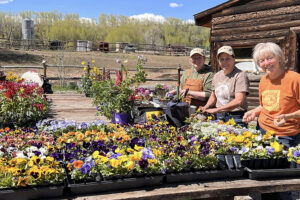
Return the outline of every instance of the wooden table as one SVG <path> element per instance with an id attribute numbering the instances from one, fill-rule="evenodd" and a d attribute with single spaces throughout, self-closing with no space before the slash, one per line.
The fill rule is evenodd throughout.
<path id="1" fill-rule="evenodd" d="M 149 200 L 161 200 L 165 199 L 170 200 L 177 199 L 175 200 L 198 199 L 232 199 L 236 196 L 240 196 L 252 194 L 263 193 L 279 192 L 290 191 L 295 191 L 300 190 L 300 177 L 295 179 L 280 179 L 258 180 L 242 179 L 236 180 L 220 181 L 216 181 L 193 183 L 182 184 L 174 185 L 163 185 L 162 187 L 156 188 L 144 189 L 127 191 L 123 192 L 118 192 L 106 194 L 96 194 L 85 196 L 74 197 L 74 199 L 79 200 L 94 200 L 98 199 L 105 200 L 120 200 L 118 199 L 127 200 L 134 200 L 138 199 Z"/>

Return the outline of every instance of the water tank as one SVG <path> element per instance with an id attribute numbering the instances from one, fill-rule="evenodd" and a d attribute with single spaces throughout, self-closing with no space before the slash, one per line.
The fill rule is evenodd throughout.
<path id="1" fill-rule="evenodd" d="M 22 33 L 23 45 L 25 49 L 28 49 L 33 48 L 34 40 L 34 21 L 32 19 L 26 18 L 22 21 Z"/>
<path id="2" fill-rule="evenodd" d="M 77 51 L 82 51 L 86 52 L 87 50 L 88 41 L 86 40 L 77 40 Z"/>

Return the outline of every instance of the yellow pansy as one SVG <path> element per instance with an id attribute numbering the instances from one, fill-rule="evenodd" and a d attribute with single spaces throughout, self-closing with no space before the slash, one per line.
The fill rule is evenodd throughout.
<path id="1" fill-rule="evenodd" d="M 170 157 L 174 157 L 176 154 L 174 152 L 170 152 L 169 155 Z"/>
<path id="2" fill-rule="evenodd" d="M 281 152 L 283 148 L 283 145 L 281 145 L 277 142 L 272 142 L 270 143 L 271 147 L 273 147 L 275 152 L 278 153 L 276 152 Z"/>
<path id="3" fill-rule="evenodd" d="M 99 158 L 102 163 L 104 163 L 108 162 L 109 158 L 108 160 L 108 157 L 102 156 L 100 154 Z"/>
<path id="4" fill-rule="evenodd" d="M 155 159 L 148 159 L 148 163 L 151 164 L 157 164 L 158 163 L 157 159 L 153 158 Z"/>
<path id="5" fill-rule="evenodd" d="M 93 158 L 96 159 L 97 159 L 97 158 L 99 155 L 99 151 L 95 151 L 92 155 Z"/>
<path id="6" fill-rule="evenodd" d="M 159 149 L 153 148 L 152 150 L 156 157 L 160 156 L 162 153 Z"/>
<path id="7" fill-rule="evenodd" d="M 127 148 L 126 151 L 130 153 L 134 153 L 134 150 L 131 148 Z"/>
<path id="8" fill-rule="evenodd" d="M 114 168 L 117 168 L 119 166 L 121 162 L 119 160 L 115 159 L 111 159 L 110 161 L 110 165 Z"/>
<path id="9" fill-rule="evenodd" d="M 248 138 L 252 137 L 252 133 L 248 131 L 244 132 L 243 135 L 245 137 L 250 137 Z"/>
<path id="10" fill-rule="evenodd" d="M 133 170 L 134 168 L 134 162 L 130 161 L 129 160 L 125 166 L 125 168 L 129 170 Z"/>
<path id="11" fill-rule="evenodd" d="M 137 145 L 135 145 L 134 149 L 138 151 L 140 151 L 144 148 Z"/>

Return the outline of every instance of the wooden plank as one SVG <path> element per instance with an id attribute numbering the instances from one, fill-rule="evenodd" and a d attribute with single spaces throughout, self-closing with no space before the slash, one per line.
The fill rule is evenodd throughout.
<path id="1" fill-rule="evenodd" d="M 285 37 L 278 37 L 274 38 L 270 38 L 258 39 L 247 40 L 233 41 L 223 42 L 219 42 L 223 45 L 228 45 L 236 48 L 241 47 L 245 47 L 247 46 L 252 47 L 257 44 L 263 42 L 271 42 L 278 43 L 285 39 Z"/>
<path id="2" fill-rule="evenodd" d="M 194 15 L 194 19 L 196 23 L 196 25 L 202 24 L 207 24 L 207 26 L 210 26 L 210 23 L 206 23 L 209 22 L 211 19 L 211 15 L 214 13 L 218 12 L 223 9 L 235 4 L 239 2 L 241 0 L 230 0 L 232 1 L 228 1 L 218 6 L 216 6 L 207 10 L 203 11 L 205 12 L 198 13 Z M 248 1 L 250 0 L 247 0 Z"/>
<path id="3" fill-rule="evenodd" d="M 300 5 L 295 6 L 285 7 L 284 7 L 271 10 L 268 10 L 253 12 L 243 14 L 239 14 L 227 16 L 217 17 L 213 17 L 212 22 L 213 25 L 230 23 L 232 22 L 245 21 L 251 19 L 259 19 L 273 16 L 280 15 L 284 15 L 288 14 L 299 13 L 300 11 Z"/>
<path id="4" fill-rule="evenodd" d="M 60 77 L 47 77 L 49 81 L 50 80 L 75 80 L 73 81 L 77 80 L 81 80 L 81 77 L 62 77 L 64 78 Z M 146 81 L 153 81 L 157 82 L 162 81 L 169 81 L 167 82 L 171 81 L 175 81 L 178 79 L 146 79 Z"/>
<path id="5" fill-rule="evenodd" d="M 215 181 L 195 183 L 184 184 L 178 185 L 172 185 L 158 188 L 146 189 L 139 189 L 128 191 L 123 191 L 105 194 L 97 194 L 86 196 L 79 196 L 73 199 L 80 200 L 94 200 L 98 199 L 107 200 L 143 200 L 158 200 L 156 199 L 164 200 L 177 199 L 175 200 L 198 199 L 209 199 L 207 198 L 216 199 L 221 197 L 226 198 L 235 196 L 262 193 L 282 192 L 287 191 L 295 191 L 300 190 L 300 179 L 287 179 L 265 180 L 259 180 L 241 179 L 239 180 Z"/>
<path id="6" fill-rule="evenodd" d="M 0 66 L 2 68 L 18 68 L 16 69 L 23 68 L 28 68 L 39 69 L 43 69 L 43 66 Z"/>
<path id="7" fill-rule="evenodd" d="M 240 40 L 253 39 L 268 38 L 273 37 L 284 36 L 288 35 L 289 31 L 288 29 L 284 29 L 282 30 L 265 31 L 253 32 L 249 32 L 251 33 L 245 32 L 247 33 L 242 32 L 235 34 L 226 35 L 222 35 L 214 36 L 216 35 L 211 36 L 211 42 L 220 41 L 233 41 Z"/>
<path id="8" fill-rule="evenodd" d="M 259 2 L 255 4 L 247 5 L 247 4 L 239 6 L 235 6 L 222 10 L 222 12 L 216 14 L 214 17 L 226 16 L 229 15 L 238 14 L 261 11 L 264 10 L 276 9 L 277 8 L 286 7 L 295 5 L 299 5 L 300 1 L 300 0 L 271 0 L 273 1 L 269 1 Z"/>
<path id="9" fill-rule="evenodd" d="M 256 19 L 250 19 L 243 21 L 231 22 L 222 24 L 218 24 L 214 25 L 213 23 L 212 29 L 216 30 L 219 29 L 237 28 L 240 27 L 252 26 L 253 24 L 257 25 L 268 24 L 279 23 L 289 21 L 296 20 L 300 18 L 300 13 L 293 13 L 289 14 L 282 14 L 273 16 L 269 16 Z"/>
<path id="10" fill-rule="evenodd" d="M 237 28 L 225 29 L 212 30 L 211 32 L 212 36 L 219 36 L 229 34 L 233 34 L 254 32 L 265 31 L 278 30 L 289 29 L 290 27 L 299 26 L 300 26 L 300 20 L 293 20 L 295 21 L 290 21 L 288 22 L 271 24 L 259 25 L 258 26 L 254 25 L 253 26 Z"/>

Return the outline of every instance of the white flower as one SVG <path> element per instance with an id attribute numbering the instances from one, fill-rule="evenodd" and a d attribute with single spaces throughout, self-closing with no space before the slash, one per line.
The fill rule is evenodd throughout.
<path id="1" fill-rule="evenodd" d="M 224 136 L 218 136 L 220 137 L 216 137 L 216 140 L 221 142 L 224 141 L 225 141 L 226 137 Z"/>
<path id="2" fill-rule="evenodd" d="M 25 80 L 26 83 L 36 83 L 40 86 L 38 87 L 42 87 L 43 83 L 43 80 L 39 73 L 38 73 L 34 71 L 30 71 L 26 72 L 20 77 Z"/>
<path id="3" fill-rule="evenodd" d="M 13 153 L 14 152 L 16 148 L 12 147 L 9 147 L 6 149 L 8 153 Z"/>
<path id="4" fill-rule="evenodd" d="M 29 159 L 27 157 L 27 156 L 24 155 L 23 151 L 17 151 L 16 153 L 16 157 L 21 158 Z"/>
<path id="5" fill-rule="evenodd" d="M 259 135 L 255 137 L 256 142 L 257 141 L 261 141 L 263 139 L 262 135 Z"/>
<path id="6" fill-rule="evenodd" d="M 283 155 L 287 155 L 288 153 L 288 151 L 284 150 L 282 152 Z"/>
<path id="7" fill-rule="evenodd" d="M 28 149 L 27 147 L 28 151 L 29 152 L 37 151 L 38 149 L 38 148 L 34 146 L 30 146 Z"/>
<path id="8" fill-rule="evenodd" d="M 42 147 L 38 150 L 40 151 L 42 155 L 47 155 L 48 154 L 47 147 Z"/>
<path id="9" fill-rule="evenodd" d="M 35 154 L 31 152 L 30 152 L 27 154 L 29 158 L 30 158 L 34 156 L 35 156 Z"/>

